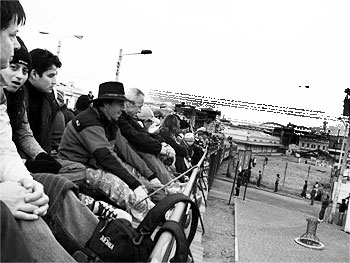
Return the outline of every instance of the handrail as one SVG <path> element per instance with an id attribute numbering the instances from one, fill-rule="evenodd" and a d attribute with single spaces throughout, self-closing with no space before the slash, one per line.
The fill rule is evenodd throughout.
<path id="1" fill-rule="evenodd" d="M 151 254 L 148 262 L 158 263 L 159 262 L 168 262 L 170 253 L 166 253 L 172 249 L 173 244 L 172 240 L 174 235 L 168 232 L 163 232 L 160 236 Z M 207 154 L 208 149 L 206 148 L 202 157 L 196 166 L 193 170 L 188 182 L 183 192 L 184 195 L 189 196 L 191 193 L 196 182 L 198 172 Z M 186 209 L 187 204 L 183 202 L 179 202 L 175 207 L 174 211 L 171 215 L 169 220 L 173 220 L 179 223 Z"/>

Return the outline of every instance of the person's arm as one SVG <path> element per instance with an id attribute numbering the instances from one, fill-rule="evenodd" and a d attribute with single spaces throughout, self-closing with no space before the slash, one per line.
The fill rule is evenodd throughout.
<path id="1" fill-rule="evenodd" d="M 105 135 L 105 132 L 102 126 L 98 126 L 96 125 L 84 128 L 80 130 L 77 120 L 75 120 L 67 125 L 73 125 L 78 132 L 80 136 L 81 142 L 91 154 L 95 157 L 101 168 L 116 175 L 122 180 L 133 190 L 142 184 L 135 178 L 129 172 L 124 165 L 113 149 L 113 145 L 111 145 Z"/>
<path id="2" fill-rule="evenodd" d="M 12 129 L 13 133 L 13 139 L 19 151 L 21 151 L 25 153 L 29 158 L 34 160 L 37 155 L 42 152 L 46 153 L 39 144 L 34 137 L 28 121 L 27 114 L 25 110 L 23 117 L 22 115 L 21 126 L 16 129 Z"/>
<path id="3" fill-rule="evenodd" d="M 146 131 L 141 128 L 142 127 L 137 128 L 136 124 L 132 125 L 133 120 L 125 118 L 125 113 L 123 113 L 123 115 L 119 118 L 118 123 L 118 125 L 120 129 L 123 136 L 134 146 L 136 150 L 143 152 L 154 154 L 158 154 L 161 152 L 162 148 L 161 142 L 157 140 L 157 139 L 153 137 Z"/>
<path id="4" fill-rule="evenodd" d="M 55 151 L 57 152 L 65 127 L 65 121 L 63 113 L 59 110 L 58 110 L 53 120 L 52 126 L 51 143 L 51 151 Z"/>
<path id="5" fill-rule="evenodd" d="M 116 141 L 115 145 L 116 149 L 120 155 L 124 156 L 123 157 L 126 161 L 128 163 L 139 171 L 144 176 L 148 179 L 151 180 L 155 178 L 156 178 L 156 174 L 152 172 L 152 171 L 138 154 L 129 144 L 125 137 L 121 134 L 120 130 L 118 128 L 116 135 Z"/>
<path id="6" fill-rule="evenodd" d="M 12 181 L 16 182 L 24 177 L 32 178 L 25 166 L 17 151 L 17 149 L 12 139 L 12 130 L 7 112 L 6 99 L 4 94 L 3 87 L 0 87 L 0 181 Z"/>

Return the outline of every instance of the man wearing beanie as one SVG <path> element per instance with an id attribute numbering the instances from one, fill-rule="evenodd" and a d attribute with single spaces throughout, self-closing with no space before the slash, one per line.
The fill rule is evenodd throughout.
<path id="1" fill-rule="evenodd" d="M 32 68 L 29 75 L 29 78 L 25 85 L 27 90 L 27 99 L 26 104 L 29 123 L 35 138 L 41 146 L 48 154 L 57 149 L 65 127 L 64 121 L 64 117 L 58 106 L 53 89 L 56 84 L 57 69 L 62 65 L 58 57 L 47 50 L 37 48 L 31 51 L 30 53 L 32 60 Z M 53 127 L 55 121 L 55 126 L 60 128 L 54 131 Z"/>
<path id="2" fill-rule="evenodd" d="M 17 148 L 13 146 L 13 150 L 11 154 L 4 151 L 5 146 L 2 140 L 0 144 L 0 168 L 2 172 L 0 177 L 1 193 L 1 216 L 1 262 L 17 261 L 56 262 L 74 262 L 74 258 L 68 255 L 83 247 L 93 232 L 98 222 L 97 218 L 87 207 L 83 205 L 73 191 L 77 189 L 76 185 L 61 176 L 55 175 L 61 167 L 59 163 L 45 152 L 36 141 L 29 126 L 24 105 L 24 92 L 22 87 L 27 79 L 31 65 L 31 57 L 22 40 L 18 37 L 16 38 L 21 48 L 14 51 L 14 55 L 9 67 L 0 70 L 1 75 L 7 81 L 7 85 L 0 87 L 5 89 L 7 106 L 7 111 L 10 116 L 10 129 L 12 128 L 13 139 L 16 144 Z M 28 200 L 21 201 L 22 205 L 10 194 L 17 194 L 19 201 L 24 195 L 17 189 L 22 181 L 28 184 L 28 180 L 34 182 L 33 193 L 40 198 L 32 201 Z M 7 235 L 15 235 L 16 227 L 25 238 L 25 243 L 20 244 L 20 251 L 15 251 L 16 242 L 7 242 L 3 237 Z M 28 159 L 24 165 L 16 150 L 23 152 L 24 156 Z M 40 207 L 40 203 L 42 207 L 38 212 L 29 210 L 28 206 L 31 205 Z M 20 259 L 28 247 L 29 258 Z M 15 164 L 10 161 L 10 157 L 16 157 L 19 162 Z M 4 164 L 10 164 L 12 169 L 3 169 Z M 3 131 L 3 126 L 0 126 L 2 135 L 8 140 Z M 56 225 L 55 229 L 50 229 L 47 225 Z M 8 225 L 12 218 L 14 225 Z M 27 174 L 26 178 L 15 181 Z M 28 170 L 35 173 L 29 175 Z M 41 218 L 47 213 L 48 217 Z M 44 192 L 37 191 L 43 188 Z M 12 189 L 10 193 L 5 190 Z M 6 114 L 0 114 L 3 118 Z M 12 181 L 16 185 L 11 185 Z M 3 152 L 7 153 L 4 157 Z M 24 210 L 23 206 L 28 207 Z M 16 205 L 15 209 L 12 204 Z"/>
<path id="3" fill-rule="evenodd" d="M 22 87 L 28 78 L 29 73 L 31 66 L 31 57 L 24 43 L 21 38 L 17 37 L 17 39 L 21 46 L 22 47 L 14 52 L 14 56 L 8 68 L 2 70 L 2 74 L 6 79 L 8 84 L 5 88 L 5 92 L 7 99 L 7 108 L 10 119 L 11 127 L 12 127 L 13 139 L 22 158 L 29 160 L 25 163 L 29 172 L 41 172 L 56 173 L 60 170 L 61 166 L 56 160 L 46 153 L 34 137 L 28 122 L 27 115 L 25 108 L 25 92 Z"/>

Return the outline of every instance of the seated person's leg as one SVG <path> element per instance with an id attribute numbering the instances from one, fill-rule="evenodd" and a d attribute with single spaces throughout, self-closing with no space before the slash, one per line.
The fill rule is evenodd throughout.
<path id="1" fill-rule="evenodd" d="M 51 219 L 52 225 L 51 223 L 52 230 L 55 236 L 62 246 L 71 254 L 80 249 L 85 247 L 85 243 L 89 240 L 98 223 L 98 219 L 78 198 L 72 191 L 68 191 L 60 208 Z"/>
<path id="2" fill-rule="evenodd" d="M 75 261 L 61 245 L 57 241 L 47 224 L 46 224 L 42 218 L 38 218 L 40 219 L 33 221 L 29 221 L 21 220 L 17 222 L 26 241 L 26 244 L 32 256 L 36 261 L 41 262 L 73 262 Z"/>
<path id="3" fill-rule="evenodd" d="M 11 212 L 5 204 L 0 200 L 0 205 L 1 222 L 0 220 L 1 228 L 1 237 L 0 246 L 1 244 L 0 261 L 3 262 L 32 262 L 35 260 L 31 256 L 25 241 L 24 237 L 21 232 L 15 219 Z"/>

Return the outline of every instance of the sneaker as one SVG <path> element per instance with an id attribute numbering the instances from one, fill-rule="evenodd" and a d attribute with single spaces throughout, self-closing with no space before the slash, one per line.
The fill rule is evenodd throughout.
<path id="1" fill-rule="evenodd" d="M 98 205 L 98 211 L 96 214 L 97 216 L 102 217 L 107 217 L 115 219 L 120 218 L 121 218 L 128 220 L 131 224 L 132 222 L 132 216 L 124 210 L 116 208 L 109 204 L 103 201 L 97 201 Z"/>
<path id="2" fill-rule="evenodd" d="M 79 198 L 82 203 L 90 209 L 88 210 L 91 210 L 95 215 L 96 211 L 96 203 L 95 199 L 89 196 L 85 195 L 81 193 L 79 193 Z"/>

